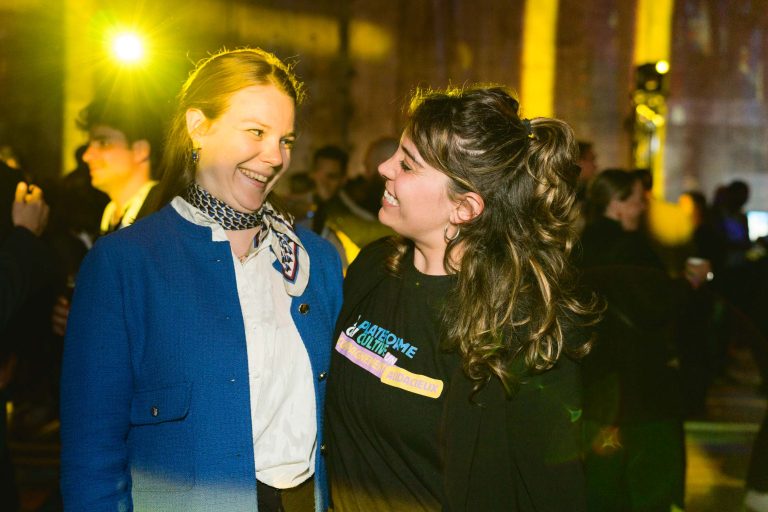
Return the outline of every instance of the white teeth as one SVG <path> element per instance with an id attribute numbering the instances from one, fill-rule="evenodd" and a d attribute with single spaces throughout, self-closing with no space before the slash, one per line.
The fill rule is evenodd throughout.
<path id="1" fill-rule="evenodd" d="M 399 205 L 399 201 L 390 193 L 385 189 L 384 192 L 383 197 L 387 203 L 388 203 L 393 206 L 397 206 Z"/>
<path id="2" fill-rule="evenodd" d="M 268 178 L 259 174 L 244 168 L 238 168 L 239 171 L 247 177 L 254 180 L 264 183 L 268 182 Z"/>

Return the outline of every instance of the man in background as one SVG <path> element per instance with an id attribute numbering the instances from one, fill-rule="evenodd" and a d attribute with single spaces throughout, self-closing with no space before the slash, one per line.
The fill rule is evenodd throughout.
<path id="1" fill-rule="evenodd" d="M 91 184 L 110 198 L 100 219 L 100 234 L 104 235 L 129 225 L 150 212 L 154 194 L 157 190 L 152 171 L 159 155 L 163 124 L 156 110 L 150 105 L 137 100 L 131 102 L 118 98 L 97 97 L 81 112 L 77 122 L 79 128 L 88 133 L 88 144 L 83 156 L 83 161 L 89 165 Z M 61 336 L 65 334 L 70 305 L 68 296 L 59 296 L 55 304 L 52 317 L 53 332 Z"/>

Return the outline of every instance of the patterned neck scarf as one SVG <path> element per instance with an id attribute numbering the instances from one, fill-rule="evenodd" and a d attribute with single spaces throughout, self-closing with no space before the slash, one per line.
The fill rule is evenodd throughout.
<path id="1" fill-rule="evenodd" d="M 244 213 L 236 210 L 213 196 L 201 187 L 195 181 L 186 189 L 184 197 L 188 202 L 200 210 L 214 220 L 226 230 L 245 230 L 255 228 L 261 226 L 262 222 L 262 214 L 261 210 L 251 213 Z"/>
<path id="2" fill-rule="evenodd" d="M 272 208 L 266 201 L 257 212 L 249 213 L 239 212 L 210 194 L 196 183 L 192 183 L 186 190 L 183 197 L 186 201 L 209 217 L 226 230 L 240 230 L 260 228 L 254 245 L 258 246 L 271 234 L 270 250 L 278 261 L 284 280 L 286 290 L 290 296 L 300 296 L 306 287 L 309 277 L 310 262 L 307 253 L 293 229 L 291 217 L 286 218 Z"/>

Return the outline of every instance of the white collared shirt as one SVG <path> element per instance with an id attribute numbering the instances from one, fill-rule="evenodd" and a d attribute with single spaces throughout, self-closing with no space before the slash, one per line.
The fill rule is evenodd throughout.
<path id="1" fill-rule="evenodd" d="M 119 229 L 133 224 L 149 193 L 158 182 L 151 180 L 146 183 L 126 202 L 120 222 L 118 226 L 113 227 L 112 220 L 118 205 L 114 201 L 110 201 L 106 206 L 103 212 L 100 227 L 101 233 L 105 233 L 110 232 L 113 228 Z"/>
<path id="2" fill-rule="evenodd" d="M 281 273 L 272 266 L 276 258 L 270 249 L 271 232 L 258 247 L 252 248 L 242 262 L 233 252 L 232 256 L 245 331 L 249 374 L 250 400 L 256 479 L 275 488 L 289 488 L 298 485 L 313 475 L 317 434 L 315 394 L 310 360 L 290 313 L 292 298 L 286 292 Z M 191 222 L 212 228 L 212 241 L 228 241 L 224 228 L 180 197 L 175 197 L 171 204 L 178 213 Z"/>

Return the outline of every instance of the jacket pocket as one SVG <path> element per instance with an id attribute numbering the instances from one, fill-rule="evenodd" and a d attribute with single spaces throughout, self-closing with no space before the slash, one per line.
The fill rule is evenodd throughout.
<path id="1" fill-rule="evenodd" d="M 128 440 L 133 492 L 152 491 L 181 491 L 188 490 L 194 485 L 194 467 L 192 433 L 192 424 L 188 418 L 191 400 L 191 383 L 182 383 L 159 388 L 142 390 L 135 393 L 131 405 L 131 425 Z"/>

